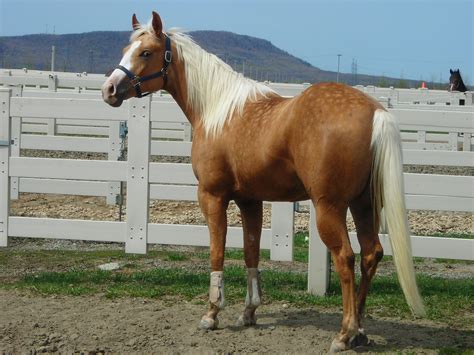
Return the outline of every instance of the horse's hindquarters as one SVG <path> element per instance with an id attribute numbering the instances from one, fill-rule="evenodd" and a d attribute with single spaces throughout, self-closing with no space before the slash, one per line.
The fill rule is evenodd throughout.
<path id="1" fill-rule="evenodd" d="M 359 91 L 344 85 L 334 84 L 323 84 L 314 86 L 303 93 L 294 103 L 293 116 L 289 118 L 294 121 L 288 143 L 295 169 L 298 175 L 312 199 L 316 200 L 322 196 L 336 200 L 350 202 L 361 194 L 369 182 L 372 163 L 371 138 L 374 111 L 380 106 L 369 97 Z"/>

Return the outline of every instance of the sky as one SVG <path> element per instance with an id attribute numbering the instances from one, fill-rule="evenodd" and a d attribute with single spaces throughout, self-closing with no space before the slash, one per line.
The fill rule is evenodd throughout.
<path id="1" fill-rule="evenodd" d="M 199 1 L 179 0 L 0 0 L 0 36 L 8 36 L 38 33 L 78 33 L 101 30 L 131 30 L 131 15 L 135 12 L 142 23 L 148 21 L 154 9 L 160 14 L 166 28 L 177 27 L 187 30 L 224 30 L 266 39 L 278 47 L 324 70 L 337 71 L 337 54 L 341 54 L 340 63 L 341 72 L 351 73 L 353 60 L 357 62 L 357 72 L 360 73 L 429 81 L 447 81 L 449 77 L 449 68 L 460 69 L 465 82 L 474 85 L 474 24 L 474 0 L 254 0 L 205 0 Z"/>

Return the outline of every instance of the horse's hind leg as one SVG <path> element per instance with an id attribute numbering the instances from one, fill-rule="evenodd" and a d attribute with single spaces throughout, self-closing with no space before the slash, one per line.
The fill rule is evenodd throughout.
<path id="1" fill-rule="evenodd" d="M 376 271 L 377 266 L 383 255 L 383 249 L 380 243 L 378 233 L 379 227 L 379 223 L 373 210 L 369 187 L 365 192 L 357 199 L 350 204 L 350 208 L 357 230 L 357 236 L 361 249 L 361 279 L 358 291 L 357 302 L 359 329 L 359 336 L 354 339 L 356 345 L 364 345 L 368 340 L 363 331 L 362 324 L 362 320 L 364 312 L 365 304 L 371 281 Z"/>
<path id="2" fill-rule="evenodd" d="M 225 306 L 224 292 L 223 271 L 225 244 L 227 229 L 227 216 L 226 212 L 229 200 L 205 191 L 200 185 L 198 193 L 199 201 L 201 209 L 206 219 L 208 225 L 210 236 L 210 248 L 211 270 L 209 296 L 209 307 L 208 311 L 202 318 L 199 326 L 203 329 L 215 329 L 218 325 L 217 313 Z"/>
<path id="3" fill-rule="evenodd" d="M 258 267 L 263 214 L 261 201 L 236 201 L 241 212 L 244 236 L 244 247 L 245 261 L 247 268 L 247 294 L 245 302 L 245 308 L 242 315 L 239 317 L 238 324 L 248 326 L 256 324 L 256 319 L 255 312 L 261 301 L 261 292 L 259 272 Z"/>
<path id="4" fill-rule="evenodd" d="M 356 304 L 356 297 L 354 267 L 355 258 L 350 243 L 347 231 L 346 221 L 347 205 L 334 201 L 327 200 L 326 198 L 321 198 L 317 202 L 313 200 L 317 214 L 317 226 L 319 234 L 322 240 L 331 252 L 332 257 L 336 267 L 336 270 L 339 274 L 342 292 L 343 302 L 343 315 L 342 328 L 337 337 L 333 340 L 330 351 L 335 352 L 345 350 L 350 347 L 349 340 L 358 333 L 358 324 Z"/>

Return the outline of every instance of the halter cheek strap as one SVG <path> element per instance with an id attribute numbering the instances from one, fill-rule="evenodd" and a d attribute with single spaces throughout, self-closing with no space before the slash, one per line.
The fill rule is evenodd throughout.
<path id="1" fill-rule="evenodd" d="M 171 63 L 172 59 L 171 42 L 169 37 L 165 35 L 166 36 L 165 45 L 164 62 L 163 66 L 159 72 L 142 77 L 138 76 L 128 69 L 121 65 L 119 65 L 115 68 L 124 72 L 130 80 L 131 85 L 133 86 L 136 92 L 136 97 L 140 98 L 151 94 L 152 92 L 142 93 L 141 88 L 141 83 L 161 77 L 163 78 L 165 86 L 167 82 L 167 72 L 168 68 Z"/>

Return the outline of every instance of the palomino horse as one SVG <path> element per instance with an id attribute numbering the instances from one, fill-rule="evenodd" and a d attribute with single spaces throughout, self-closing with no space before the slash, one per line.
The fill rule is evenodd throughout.
<path id="1" fill-rule="evenodd" d="M 295 98 L 283 98 L 266 86 L 243 77 L 215 56 L 203 50 L 187 36 L 176 31 L 164 32 L 159 14 L 154 13 L 149 25 L 140 25 L 134 14 L 132 21 L 134 31 L 120 63 L 103 85 L 102 92 L 105 102 L 115 107 L 127 99 L 164 89 L 171 94 L 193 126 L 192 167 L 199 182 L 198 199 L 210 232 L 211 271 L 208 312 L 201 319 L 200 328 L 213 329 L 218 325 L 217 314 L 224 306 L 224 287 L 223 270 L 227 223 L 226 210 L 231 199 L 240 207 L 243 224 L 245 261 L 247 268 L 247 297 L 239 323 L 247 326 L 256 324 L 255 312 L 261 301 L 260 279 L 258 270 L 260 241 L 262 225 L 262 201 L 295 201 L 311 199 L 317 211 L 317 227 L 322 240 L 330 250 L 341 282 L 343 301 L 342 329 L 331 344 L 331 351 L 339 351 L 366 340 L 361 322 L 369 286 L 383 253 L 378 234 L 381 209 L 383 205 L 400 282 L 408 303 L 415 315 L 423 315 L 424 310 L 415 279 L 404 199 L 400 135 L 395 119 L 376 102 L 361 92 L 344 85 L 329 83 L 311 86 Z M 361 282 L 356 292 L 354 269 L 355 257 L 348 238 L 346 214 L 349 207 L 353 216 L 361 249 Z"/>
<path id="2" fill-rule="evenodd" d="M 466 92 L 467 90 L 460 73 L 460 69 L 454 70 L 450 69 L 450 75 L 449 82 L 450 82 L 449 86 L 448 91 L 453 91 Z"/>

